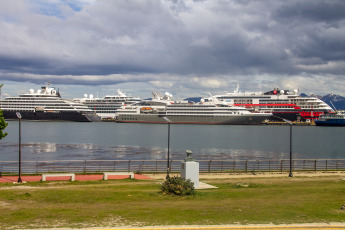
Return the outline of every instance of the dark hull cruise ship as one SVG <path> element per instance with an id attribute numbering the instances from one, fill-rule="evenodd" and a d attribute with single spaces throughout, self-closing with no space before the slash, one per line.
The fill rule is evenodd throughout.
<path id="1" fill-rule="evenodd" d="M 32 88 L 29 93 L 25 93 L 14 97 L 8 97 L 4 99 L 0 100 L 0 109 L 3 110 L 3 114 L 5 119 L 18 119 L 16 113 L 20 112 L 22 119 L 29 120 L 50 120 L 73 121 L 87 122 L 94 121 L 100 121 L 100 117 L 97 116 L 95 112 L 90 109 L 85 105 L 61 98 L 60 94 L 54 87 L 50 87 L 48 82 L 47 86 L 43 86 L 35 92 Z"/>

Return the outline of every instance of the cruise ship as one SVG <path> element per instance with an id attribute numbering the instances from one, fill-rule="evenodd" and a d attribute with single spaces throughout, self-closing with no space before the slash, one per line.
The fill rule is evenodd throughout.
<path id="1" fill-rule="evenodd" d="M 124 105 L 128 105 L 139 102 L 142 100 L 140 98 L 136 97 L 129 96 L 120 90 L 118 90 L 118 94 L 116 95 L 108 95 L 102 98 L 94 98 L 93 94 L 88 95 L 84 93 L 84 98 L 78 98 L 72 99 L 76 102 L 82 103 L 83 104 L 87 106 L 91 109 L 96 112 L 97 115 L 103 119 L 112 118 L 114 120 L 117 109 Z"/>
<path id="2" fill-rule="evenodd" d="M 18 119 L 16 113 L 16 112 L 20 112 L 22 119 L 29 120 L 51 120 L 74 121 L 81 121 L 85 122 L 96 121 L 100 121 L 100 117 L 98 117 L 94 111 L 90 109 L 85 105 L 61 98 L 59 91 L 54 88 L 55 87 L 50 87 L 50 83 L 43 87 L 35 92 L 32 88 L 29 93 L 20 94 L 14 97 L 8 97 L 0 100 L 0 109 L 3 110 L 3 114 L 5 119 Z"/>
<path id="3" fill-rule="evenodd" d="M 153 92 L 153 100 L 144 100 L 139 103 L 127 106 L 123 106 L 117 111 L 116 120 L 117 122 L 140 123 L 164 123 L 187 124 L 214 124 L 237 125 L 255 125 L 261 123 L 272 115 L 271 113 L 252 113 L 243 108 L 229 105 L 223 103 L 214 98 L 208 98 L 207 100 L 203 100 L 199 103 L 175 102 L 172 99 L 171 94 L 167 93 L 163 96 L 159 93 Z"/>
<path id="4" fill-rule="evenodd" d="M 277 88 L 268 92 L 239 92 L 239 86 L 238 84 L 235 91 L 231 93 L 230 92 L 220 95 L 214 95 L 215 98 L 230 105 L 239 106 L 247 109 L 252 112 L 264 112 L 271 113 L 274 115 L 269 120 L 276 121 L 281 121 L 283 118 L 291 121 L 311 121 L 317 119 L 320 115 L 334 112 L 331 107 L 321 100 L 315 97 L 303 97 L 298 94 L 298 90 L 291 91 L 287 90 L 281 90 Z"/>

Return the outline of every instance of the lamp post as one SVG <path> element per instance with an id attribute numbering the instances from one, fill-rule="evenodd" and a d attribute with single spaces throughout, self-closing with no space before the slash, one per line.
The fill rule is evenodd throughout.
<path id="1" fill-rule="evenodd" d="M 19 121 L 19 171 L 18 175 L 19 173 L 18 183 L 22 183 L 21 174 L 21 120 L 22 116 L 21 116 L 20 112 L 16 112 L 16 116 L 18 117 Z"/>
<path id="2" fill-rule="evenodd" d="M 169 177 L 170 165 L 170 126 L 171 120 L 166 117 L 162 117 L 168 122 L 168 148 L 167 163 L 167 174 L 166 179 L 169 179 L 170 175 Z"/>
<path id="3" fill-rule="evenodd" d="M 284 119 L 283 119 L 285 122 L 289 124 L 290 128 L 290 168 L 289 177 L 293 177 L 292 170 L 292 122 L 290 120 Z"/>

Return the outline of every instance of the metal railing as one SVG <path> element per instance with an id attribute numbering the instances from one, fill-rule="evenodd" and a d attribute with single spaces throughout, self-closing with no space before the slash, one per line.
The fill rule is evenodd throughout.
<path id="1" fill-rule="evenodd" d="M 148 173 L 162 173 L 167 171 L 167 160 L 65 160 L 63 161 L 22 161 L 21 166 L 22 167 L 21 172 L 24 174 L 37 174 L 51 172 L 63 172 L 86 173 L 99 173 L 107 171 L 122 171 Z M 203 173 L 218 173 L 263 172 L 285 172 L 289 171 L 290 161 L 286 159 L 282 159 L 280 160 L 197 160 L 199 163 L 199 171 Z M 292 161 L 293 171 L 345 171 L 345 159 L 296 159 Z M 18 161 L 0 161 L 0 175 L 17 174 L 18 172 Z M 170 160 L 171 172 L 180 172 L 181 168 L 181 160 Z"/>

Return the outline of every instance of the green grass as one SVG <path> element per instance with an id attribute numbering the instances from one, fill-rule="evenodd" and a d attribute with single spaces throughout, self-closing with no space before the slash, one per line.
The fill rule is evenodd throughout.
<path id="1" fill-rule="evenodd" d="M 36 182 L 22 185 L 0 184 L 0 229 L 59 227 L 99 227 L 129 225 L 139 226 L 150 225 L 195 225 L 244 224 L 265 224 L 272 223 L 279 224 L 325 222 L 345 222 L 345 211 L 339 209 L 345 202 L 345 181 L 335 175 L 330 177 L 306 178 L 268 178 L 234 179 L 220 179 L 204 180 L 204 182 L 217 186 L 219 189 L 197 190 L 196 196 L 186 197 L 168 196 L 160 193 L 160 184 L 163 180 L 151 180 L 147 181 L 129 180 L 96 181 L 84 182 Z"/>

